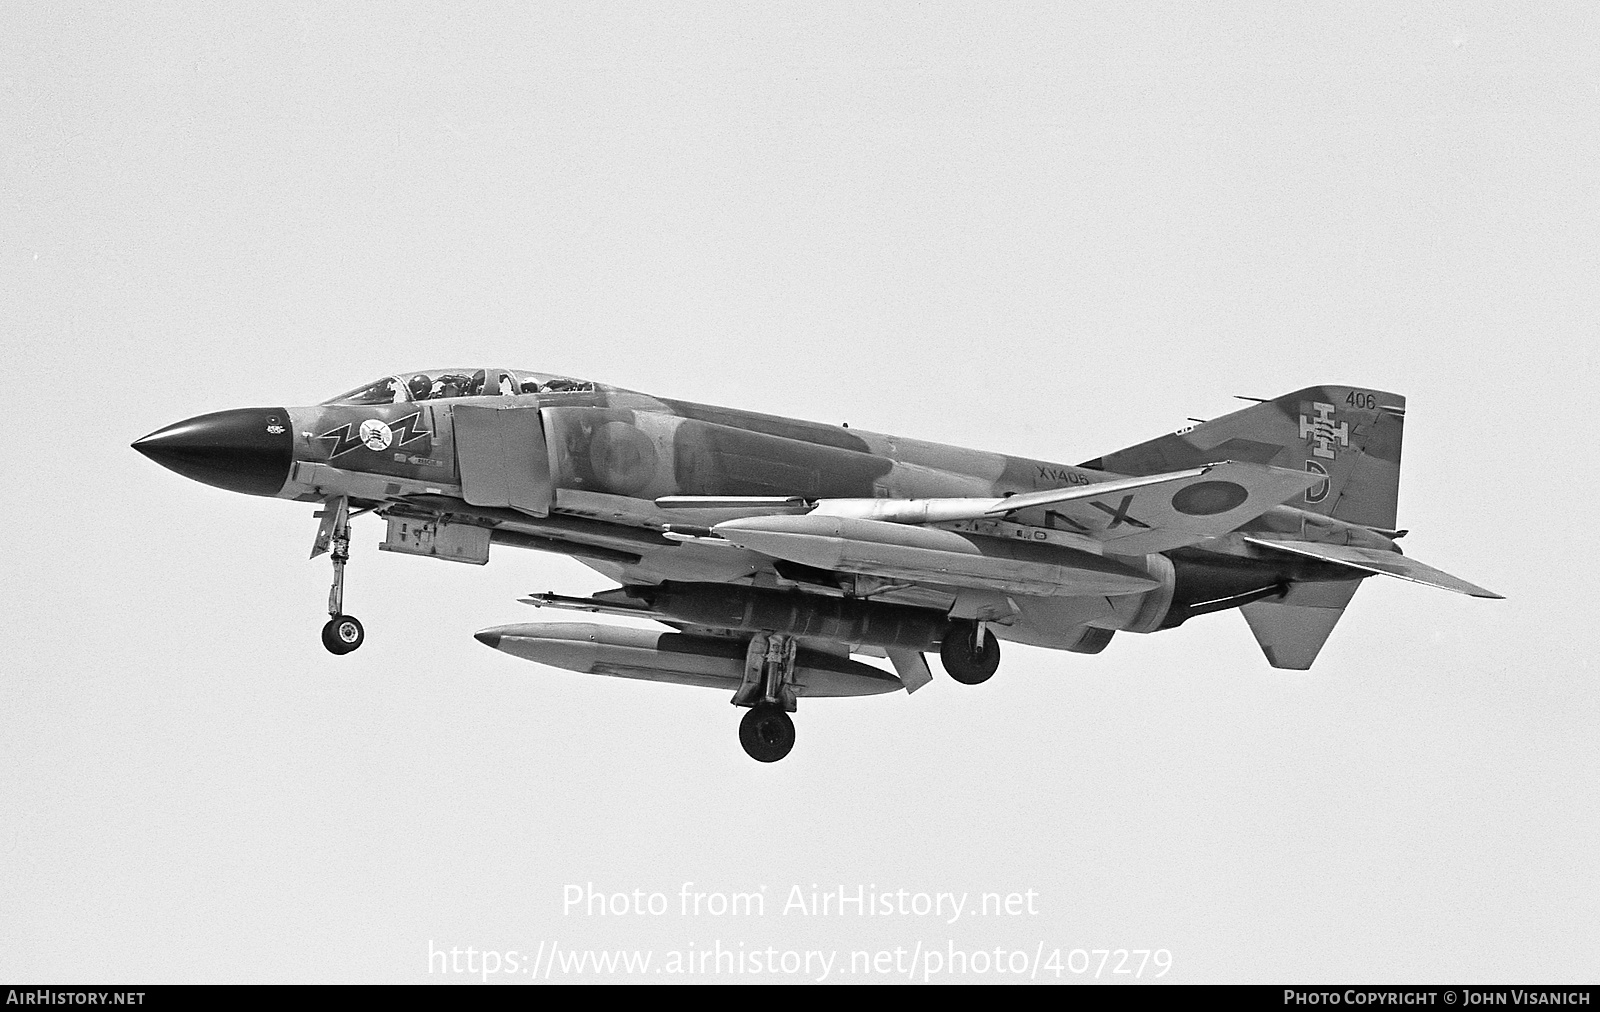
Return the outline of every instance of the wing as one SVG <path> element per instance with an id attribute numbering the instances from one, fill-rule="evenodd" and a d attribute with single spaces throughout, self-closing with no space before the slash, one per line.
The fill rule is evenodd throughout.
<path id="1" fill-rule="evenodd" d="M 1264 465 L 1230 461 L 1172 474 L 1083 486 L 1061 495 L 1035 493 L 1006 500 L 1008 513 L 1037 510 L 1041 526 L 1069 530 L 1102 543 L 1107 554 L 1138 555 L 1163 552 L 1226 534 L 1320 482 L 1321 475 Z"/>

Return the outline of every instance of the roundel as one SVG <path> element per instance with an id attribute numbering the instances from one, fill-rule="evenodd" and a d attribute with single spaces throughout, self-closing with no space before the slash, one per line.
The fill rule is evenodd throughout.
<path id="1" fill-rule="evenodd" d="M 659 456 L 649 436 L 625 421 L 613 420 L 598 427 L 592 435 L 589 447 L 589 463 L 602 491 L 623 495 L 633 495 L 645 489 L 655 477 Z"/>
<path id="2" fill-rule="evenodd" d="M 370 419 L 361 423 L 359 430 L 360 441 L 370 450 L 379 451 L 385 450 L 391 445 L 393 438 L 393 432 L 387 424 L 377 419 Z"/>
<path id="3" fill-rule="evenodd" d="M 1236 483 L 1228 481 L 1203 481 L 1184 487 L 1174 494 L 1171 501 L 1174 509 L 1181 513 L 1193 516 L 1208 516 L 1226 512 L 1243 504 L 1249 497 L 1248 490 Z"/>

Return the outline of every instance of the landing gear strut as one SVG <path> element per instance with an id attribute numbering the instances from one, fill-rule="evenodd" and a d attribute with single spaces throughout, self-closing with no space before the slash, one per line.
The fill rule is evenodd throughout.
<path id="1" fill-rule="evenodd" d="M 998 668 L 1000 657 L 999 642 L 987 629 L 984 623 L 967 620 L 956 620 L 951 623 L 941 643 L 940 656 L 944 668 L 953 679 L 964 684 L 975 685 L 988 680 Z"/>
<path id="2" fill-rule="evenodd" d="M 364 640 L 364 630 L 359 620 L 342 613 L 344 570 L 349 558 L 349 504 L 346 496 L 335 496 L 326 501 L 325 508 L 316 515 L 322 519 L 311 557 L 330 552 L 333 566 L 333 579 L 328 601 L 329 620 L 322 629 L 322 642 L 326 649 L 337 655 L 347 654 L 358 648 Z"/>
<path id="3" fill-rule="evenodd" d="M 740 724 L 739 734 L 741 745 L 752 758 L 765 763 L 776 762 L 790 753 L 795 741 L 795 727 L 788 713 L 796 709 L 796 695 L 792 681 L 798 644 L 794 637 L 772 633 L 757 633 L 747 647 L 744 680 L 732 701 L 736 705 L 750 708 Z"/>

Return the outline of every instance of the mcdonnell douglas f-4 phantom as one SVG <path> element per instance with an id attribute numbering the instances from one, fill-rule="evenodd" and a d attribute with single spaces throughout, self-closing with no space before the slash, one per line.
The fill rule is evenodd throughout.
<path id="1" fill-rule="evenodd" d="M 351 517 L 372 512 L 388 525 L 381 550 L 482 566 L 496 545 L 551 551 L 575 558 L 621 585 L 588 598 L 535 593 L 529 605 L 654 620 L 674 631 L 583 623 L 514 624 L 482 630 L 476 639 L 505 653 L 574 671 L 724 689 L 744 709 L 739 738 L 751 757 L 771 763 L 791 751 L 798 698 L 916 691 L 933 679 L 924 655 L 935 650 L 951 679 L 975 685 L 995 674 L 1002 640 L 1090 654 L 1103 650 L 1116 632 L 1155 633 L 1209 612 L 1239 608 L 1272 667 L 1308 669 L 1362 580 L 1377 573 L 1476 597 L 1500 596 L 1400 554 L 1395 523 L 1405 401 L 1396 394 L 1356 386 L 1313 386 L 1078 464 L 1051 463 L 666 398 L 543 373 L 495 368 L 431 370 L 388 376 L 312 407 L 236 408 L 181 421 L 134 442 L 133 448 L 181 475 L 228 490 L 320 504 L 313 555 L 330 554 L 334 573 L 322 641 L 336 655 L 361 646 L 364 628 L 343 609 Z M 888 669 L 852 657 L 885 658 Z"/>

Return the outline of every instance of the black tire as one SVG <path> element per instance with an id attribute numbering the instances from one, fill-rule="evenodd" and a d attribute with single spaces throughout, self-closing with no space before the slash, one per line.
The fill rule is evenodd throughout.
<path id="1" fill-rule="evenodd" d="M 952 679 L 964 684 L 975 685 L 987 681 L 997 670 L 1000 659 L 1000 649 L 996 637 L 985 631 L 982 647 L 978 645 L 978 624 L 971 621 L 957 621 L 952 623 L 941 643 L 940 656 L 943 667 Z"/>
<path id="2" fill-rule="evenodd" d="M 322 629 L 322 641 L 325 648 L 335 655 L 342 655 L 354 651 L 364 642 L 364 630 L 360 622 L 352 616 L 341 615 L 333 617 Z"/>
<path id="3" fill-rule="evenodd" d="M 739 731 L 740 742 L 747 754 L 758 761 L 766 763 L 776 762 L 789 754 L 795 742 L 795 728 L 787 712 L 779 705 L 763 703 L 751 708 L 741 721 Z"/>

